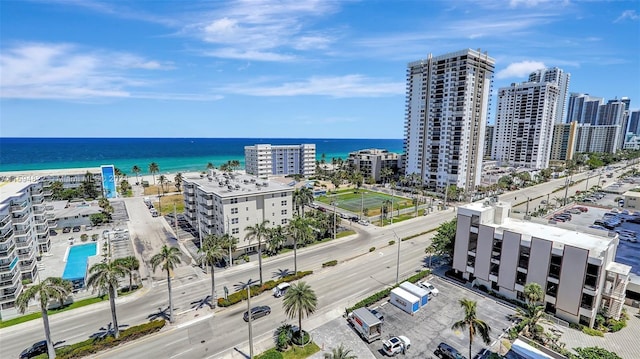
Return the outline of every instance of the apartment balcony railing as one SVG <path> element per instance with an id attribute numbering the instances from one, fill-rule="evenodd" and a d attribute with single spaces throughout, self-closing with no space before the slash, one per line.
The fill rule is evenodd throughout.
<path id="1" fill-rule="evenodd" d="M 31 252 L 24 254 L 19 254 L 18 257 L 21 262 L 21 263 L 22 268 L 25 264 L 29 265 L 31 264 L 30 260 L 31 261 L 35 260 L 35 252 L 31 251 L 33 252 Z"/>
<path id="2" fill-rule="evenodd" d="M 3 229 L 11 223 L 11 215 L 8 214 L 4 216 L 0 220 L 0 230 Z"/>
<path id="3" fill-rule="evenodd" d="M 20 272 L 18 271 L 17 271 L 11 275 L 6 275 L 0 276 L 0 290 L 1 290 L 8 287 L 12 287 L 14 286 L 16 282 Z"/>
<path id="4" fill-rule="evenodd" d="M 54 210 L 54 206 L 52 205 L 46 205 L 45 208 L 46 210 L 50 211 Z"/>
<path id="5" fill-rule="evenodd" d="M 28 202 L 26 201 L 23 202 L 18 204 L 14 204 L 10 206 L 11 211 L 14 213 L 18 213 L 28 209 Z"/>
<path id="6" fill-rule="evenodd" d="M 31 247 L 31 241 L 29 240 L 19 240 L 21 241 L 16 241 L 16 246 L 18 249 L 29 248 Z"/>
<path id="7" fill-rule="evenodd" d="M 16 230 L 14 231 L 14 235 L 17 237 L 22 237 L 30 233 L 31 228 L 29 227 L 30 228 Z"/>
<path id="8" fill-rule="evenodd" d="M 9 246 L 2 249 L 0 249 L 0 258 L 7 257 L 11 256 L 15 250 L 16 248 L 15 242 L 9 245 Z"/>

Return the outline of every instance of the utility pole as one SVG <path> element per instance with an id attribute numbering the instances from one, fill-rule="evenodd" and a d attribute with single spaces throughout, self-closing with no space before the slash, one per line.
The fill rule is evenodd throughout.
<path id="1" fill-rule="evenodd" d="M 336 237 L 336 202 L 335 199 L 332 203 L 334 208 L 334 212 L 333 229 L 333 238 L 335 241 Z"/>
<path id="2" fill-rule="evenodd" d="M 393 185 L 391 186 L 392 192 L 391 210 L 390 226 L 391 225 L 393 224 L 393 220 L 394 202 L 394 191 L 395 185 Z"/>
<path id="3" fill-rule="evenodd" d="M 400 254 L 400 247 L 401 241 L 400 239 L 395 232 L 395 231 L 392 230 L 393 233 L 395 237 L 398 242 L 397 252 L 397 256 L 396 275 L 396 284 L 399 284 L 399 272 Z"/>
<path id="4" fill-rule="evenodd" d="M 177 221 L 177 212 L 176 205 L 174 202 L 174 226 L 175 230 L 176 240 L 179 240 L 178 228 Z"/>
<path id="5" fill-rule="evenodd" d="M 361 195 L 362 195 L 361 198 L 361 213 L 360 220 L 363 220 L 364 214 L 364 192 L 362 192 Z"/>

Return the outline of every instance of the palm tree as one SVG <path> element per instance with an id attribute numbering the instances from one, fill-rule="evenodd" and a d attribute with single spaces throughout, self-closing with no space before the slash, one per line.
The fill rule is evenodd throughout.
<path id="1" fill-rule="evenodd" d="M 435 247 L 432 245 L 430 245 L 425 248 L 425 254 L 429 255 L 429 268 L 431 268 L 432 258 L 436 251 Z"/>
<path id="2" fill-rule="evenodd" d="M 159 172 L 159 167 L 157 163 L 153 162 L 149 165 L 149 172 L 152 174 L 154 182 L 154 186 L 156 184 L 155 179 L 155 173 Z"/>
<path id="3" fill-rule="evenodd" d="M 294 216 L 287 227 L 287 233 L 293 238 L 294 248 L 294 273 L 297 274 L 297 246 L 298 242 L 305 243 L 312 236 L 310 222 L 304 218 L 298 216 Z"/>
<path id="4" fill-rule="evenodd" d="M 532 304 L 534 305 L 540 302 L 544 299 L 544 293 L 541 286 L 538 283 L 532 282 L 525 284 L 523 292 L 528 304 Z"/>
<path id="5" fill-rule="evenodd" d="M 283 307 L 285 312 L 289 318 L 294 319 L 297 315 L 298 319 L 298 326 L 299 330 L 298 334 L 302 340 L 302 345 L 304 345 L 304 336 L 302 328 L 302 319 L 305 315 L 308 316 L 315 312 L 317 305 L 317 298 L 315 293 L 307 283 L 303 282 L 299 282 L 291 285 L 287 291 L 283 300 Z"/>
<path id="6" fill-rule="evenodd" d="M 465 314 L 463 319 L 454 323 L 451 328 L 454 330 L 463 330 L 468 328 L 469 332 L 469 358 L 472 358 L 472 347 L 473 339 L 476 334 L 479 334 L 482 339 L 487 345 L 490 344 L 490 339 L 489 335 L 491 328 L 483 321 L 477 318 L 476 309 L 478 302 L 464 298 L 459 300 L 460 305 L 464 310 Z"/>
<path id="7" fill-rule="evenodd" d="M 527 304 L 524 309 L 517 306 L 515 316 L 520 319 L 521 319 L 524 324 L 523 332 L 525 336 L 529 336 L 535 331 L 537 323 L 541 318 L 544 314 L 544 306 L 532 304 Z"/>
<path id="8" fill-rule="evenodd" d="M 173 320 L 173 309 L 171 287 L 171 271 L 175 269 L 177 265 L 181 263 L 180 254 L 180 250 L 176 247 L 169 247 L 165 244 L 161 249 L 159 253 L 155 254 L 151 259 L 152 268 L 154 272 L 159 265 L 162 270 L 165 270 L 167 274 L 167 280 L 169 299 L 169 320 L 172 324 Z"/>
<path id="9" fill-rule="evenodd" d="M 240 164 L 239 160 L 232 160 L 231 159 L 230 164 L 232 171 L 239 169 L 240 165 Z"/>
<path id="10" fill-rule="evenodd" d="M 312 203 L 314 199 L 313 192 L 310 187 L 304 186 L 295 190 L 293 194 L 293 199 L 294 205 L 298 214 L 304 216 L 304 206 Z"/>
<path id="11" fill-rule="evenodd" d="M 279 225 L 270 229 L 268 237 L 266 244 L 267 250 L 269 253 L 274 255 L 278 253 L 279 250 L 283 247 L 286 242 L 287 238 L 284 231 L 283 227 Z"/>
<path id="12" fill-rule="evenodd" d="M 268 220 L 264 220 L 262 223 L 252 226 L 248 226 L 244 229 L 247 232 L 244 239 L 249 241 L 250 244 L 253 239 L 256 239 L 258 242 L 258 248 L 259 270 L 259 279 L 261 287 L 263 283 L 262 266 L 262 240 L 266 238 L 269 230 L 267 226 L 270 222 Z"/>
<path id="13" fill-rule="evenodd" d="M 57 300 L 61 305 L 66 298 L 73 290 L 73 286 L 71 282 L 58 277 L 48 277 L 39 283 L 31 286 L 20 294 L 16 300 L 16 305 L 20 313 L 24 314 L 28 307 L 29 302 L 33 299 L 39 298 L 41 313 L 43 321 L 47 346 L 48 358 L 55 358 L 56 355 L 51 336 L 47 308 L 48 302 L 52 299 Z"/>
<path id="14" fill-rule="evenodd" d="M 343 344 L 341 343 L 337 348 L 333 348 L 332 351 L 332 359 L 357 359 L 357 357 L 358 356 L 350 354 L 353 352 L 349 349 L 345 348 Z"/>
<path id="15" fill-rule="evenodd" d="M 202 242 L 202 247 L 197 250 L 201 255 L 198 260 L 199 263 L 203 263 L 210 266 L 211 282 L 211 308 L 215 308 L 215 304 L 217 301 L 215 290 L 215 267 L 216 263 L 225 258 L 226 250 L 221 245 L 221 237 L 214 235 L 207 235 Z"/>
<path id="16" fill-rule="evenodd" d="M 117 318 L 115 300 L 117 294 L 118 282 L 119 278 L 125 277 L 127 270 L 121 261 L 107 261 L 93 265 L 89 270 L 90 275 L 87 281 L 87 286 L 92 287 L 94 289 L 106 290 L 109 297 L 110 306 L 114 331 L 114 337 L 116 340 L 119 336 L 119 328 Z"/>
<path id="17" fill-rule="evenodd" d="M 174 178 L 176 188 L 177 188 L 180 193 L 181 191 L 181 185 L 183 181 L 183 177 L 182 173 L 177 173 Z"/>
<path id="18" fill-rule="evenodd" d="M 164 175 L 160 175 L 158 181 L 159 182 L 162 189 L 162 193 L 164 196 L 165 191 L 164 187 L 164 183 L 165 183 L 167 179 Z"/>
<path id="19" fill-rule="evenodd" d="M 208 162 L 206 166 L 207 171 L 208 170 L 215 169 L 215 167 L 213 163 L 212 162 Z"/>
<path id="20" fill-rule="evenodd" d="M 139 260 L 134 256 L 130 256 L 116 259 L 114 262 L 118 262 L 121 267 L 125 268 L 127 273 L 129 277 L 129 291 L 131 292 L 133 289 L 133 276 L 134 272 L 139 270 L 140 266 Z"/>
<path id="21" fill-rule="evenodd" d="M 141 170 L 137 165 L 134 165 L 132 169 L 132 172 L 135 173 L 136 177 L 136 184 L 140 183 L 138 177 Z"/>
<path id="22" fill-rule="evenodd" d="M 231 259 L 232 254 L 237 248 L 238 238 L 234 237 L 228 233 L 224 233 L 220 238 L 220 243 L 222 247 L 229 251 L 228 255 L 229 255 L 228 261 L 230 263 L 228 264 L 232 264 L 232 257 Z"/>

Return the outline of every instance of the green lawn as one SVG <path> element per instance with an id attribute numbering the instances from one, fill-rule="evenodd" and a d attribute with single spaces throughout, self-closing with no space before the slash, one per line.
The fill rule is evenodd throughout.
<path id="1" fill-rule="evenodd" d="M 280 357 L 284 359 L 302 359 L 307 358 L 321 350 L 319 346 L 312 342 L 303 347 L 299 347 L 295 346 L 284 352 L 279 352 L 274 348 L 267 351 L 255 357 L 256 359 L 269 358 L 273 358 Z"/>

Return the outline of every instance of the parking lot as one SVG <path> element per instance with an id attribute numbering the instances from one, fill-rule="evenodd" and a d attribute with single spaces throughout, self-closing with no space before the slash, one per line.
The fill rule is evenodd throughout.
<path id="1" fill-rule="evenodd" d="M 492 343 L 511 325 L 509 318 L 515 311 L 511 308 L 498 303 L 491 299 L 437 277 L 433 277 L 429 280 L 440 292 L 437 297 L 431 298 L 428 303 L 412 316 L 408 314 L 389 302 L 384 302 L 378 309 L 384 316 L 384 323 L 382 329 L 384 339 L 401 335 L 408 337 L 411 342 L 411 347 L 406 353 L 407 358 L 438 358 L 434 353 L 439 343 L 445 342 L 467 357 L 469 341 L 468 330 L 462 331 L 455 331 L 451 329 L 453 323 L 463 318 L 464 313 L 459 304 L 459 300 L 465 298 L 477 301 L 477 310 L 478 318 L 486 322 L 492 329 L 490 334 Z M 382 341 L 376 341 L 368 345 L 375 358 L 386 358 L 381 350 L 382 346 Z M 478 355 L 486 346 L 479 337 L 474 337 L 472 349 L 473 356 Z"/>

